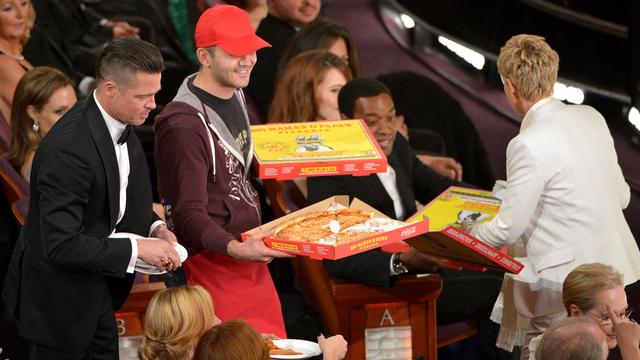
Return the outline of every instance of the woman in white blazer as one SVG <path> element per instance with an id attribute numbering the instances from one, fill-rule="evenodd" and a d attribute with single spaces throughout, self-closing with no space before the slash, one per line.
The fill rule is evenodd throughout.
<path id="1" fill-rule="evenodd" d="M 561 298 L 561 285 L 567 274 L 581 263 L 597 262 L 614 266 L 622 272 L 627 285 L 640 280 L 640 252 L 622 213 L 630 201 L 630 192 L 618 163 L 613 141 L 604 119 L 593 107 L 578 105 L 567 105 L 551 97 L 557 76 L 559 59 L 557 53 L 540 36 L 518 35 L 511 38 L 501 50 L 498 61 L 498 70 L 503 81 L 505 94 L 516 112 L 524 116 L 519 133 L 509 144 L 507 150 L 507 184 L 500 212 L 492 221 L 476 226 L 470 233 L 496 248 L 522 241 L 525 269 L 520 275 L 504 279 L 502 298 L 505 309 L 494 308 L 494 319 L 502 322 L 503 335 L 498 345 L 509 349 L 521 338 L 515 330 L 513 310 L 523 317 L 530 319 L 530 325 L 523 340 L 522 358 L 528 358 L 528 340 L 544 331 L 549 325 L 565 316 Z"/>

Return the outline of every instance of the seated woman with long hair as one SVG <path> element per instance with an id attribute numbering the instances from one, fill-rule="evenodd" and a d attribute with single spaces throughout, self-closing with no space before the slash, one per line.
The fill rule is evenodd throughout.
<path id="1" fill-rule="evenodd" d="M 11 119 L 12 140 L 8 159 L 14 167 L 29 182 L 31 167 L 36 148 L 42 139 L 63 114 L 67 112 L 77 101 L 73 81 L 60 71 L 50 67 L 37 67 L 27 72 L 17 84 L 12 106 Z"/>
<path id="2" fill-rule="evenodd" d="M 197 343 L 204 332 L 220 322 L 215 315 L 212 300 L 209 293 L 201 286 L 183 286 L 164 289 L 153 296 L 147 308 L 144 324 L 144 332 L 142 342 L 139 349 L 139 359 L 144 360 L 184 360 L 191 359 Z"/>
<path id="3" fill-rule="evenodd" d="M 20 79 L 32 66 L 22 55 L 22 47 L 28 42 L 35 18 L 35 12 L 30 1 L 26 0 L 0 0 L 0 11 L 2 14 L 0 17 L 0 114 L 4 117 L 6 121 L 9 121 L 12 101 L 14 92 L 17 84 Z"/>
<path id="4" fill-rule="evenodd" d="M 194 356 L 194 360 L 270 360 L 269 350 L 264 339 L 252 325 L 247 322 L 240 320 L 231 320 L 215 326 L 203 334 L 197 346 Z M 347 348 L 347 342 L 339 335 L 326 339 L 321 335 L 318 339 L 324 360 L 339 360 L 344 358 Z"/>
<path id="5" fill-rule="evenodd" d="M 343 85 L 352 78 L 351 72 L 345 61 L 337 56 L 325 50 L 312 50 L 300 54 L 291 61 L 276 88 L 268 117 L 269 122 L 307 122 L 321 120 L 341 120 L 337 100 L 338 94 Z"/>

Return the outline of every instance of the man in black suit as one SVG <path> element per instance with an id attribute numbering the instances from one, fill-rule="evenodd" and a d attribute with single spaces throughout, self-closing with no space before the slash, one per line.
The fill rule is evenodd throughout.
<path id="1" fill-rule="evenodd" d="M 276 74 L 280 57 L 299 28 L 317 18 L 321 8 L 321 0 L 268 0 L 269 13 L 260 23 L 256 31 L 257 35 L 269 43 L 271 47 L 261 49 L 259 53 L 260 61 L 254 66 L 250 82 L 247 88 L 248 93 L 256 103 L 263 116 L 267 114 L 273 95 Z"/>
<path id="2" fill-rule="evenodd" d="M 180 265 L 180 259 L 174 248 L 175 237 L 152 211 L 150 180 L 141 145 L 130 126 L 142 124 L 150 111 L 155 107 L 154 95 L 159 90 L 163 62 L 159 51 L 149 43 L 136 39 L 115 40 L 105 48 L 97 63 L 97 87 L 93 95 L 80 102 L 59 120 L 39 145 L 33 162 L 29 213 L 13 254 L 2 297 L 6 315 L 17 324 L 19 335 L 29 342 L 29 356 L 33 359 L 118 359 L 118 344 L 114 311 L 123 304 L 132 286 L 136 258 L 141 259 L 163 270 L 173 270 Z M 147 235 L 165 240 L 134 239 L 125 237 L 109 238 L 115 231 Z"/>
<path id="3" fill-rule="evenodd" d="M 342 117 L 363 119 L 389 160 L 387 173 L 364 176 L 340 176 L 314 177 L 307 179 L 309 203 L 314 203 L 335 195 L 349 194 L 351 200 L 356 197 L 392 218 L 404 219 L 416 213 L 416 200 L 426 204 L 450 186 L 461 184 L 438 174 L 422 163 L 403 136 L 397 136 L 397 122 L 394 105 L 388 88 L 377 80 L 362 78 L 350 81 L 339 91 L 338 104 Z M 324 265 L 331 276 L 370 285 L 392 288 L 397 276 L 410 270 L 422 272 L 438 271 L 443 280 L 443 290 L 436 303 L 438 325 L 475 317 L 479 323 L 484 353 L 489 359 L 496 359 L 498 350 L 494 345 L 496 330 L 490 321 L 489 316 L 502 283 L 502 276 L 495 274 L 487 274 L 441 268 L 438 260 L 411 248 L 407 252 L 391 254 L 376 249 L 335 261 L 325 260 Z M 510 356 L 510 353 L 502 352 L 500 356 Z"/>

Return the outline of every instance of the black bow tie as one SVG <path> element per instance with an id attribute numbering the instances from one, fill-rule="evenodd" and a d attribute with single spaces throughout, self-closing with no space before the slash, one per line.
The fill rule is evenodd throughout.
<path id="1" fill-rule="evenodd" d="M 130 134 L 131 130 L 131 126 L 129 125 L 127 125 L 121 134 L 117 141 L 117 144 L 122 144 L 126 142 Z"/>

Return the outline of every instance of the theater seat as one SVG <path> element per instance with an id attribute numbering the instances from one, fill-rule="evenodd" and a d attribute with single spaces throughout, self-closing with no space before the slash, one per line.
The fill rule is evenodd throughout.
<path id="1" fill-rule="evenodd" d="M 123 337 L 137 336 L 142 335 L 143 331 L 144 318 L 148 304 L 155 293 L 166 288 L 163 282 L 142 282 L 136 281 L 127 299 L 124 304 L 119 310 L 115 312 L 116 323 L 117 323 L 118 336 Z M 136 273 L 136 278 L 144 279 L 148 279 L 144 274 Z"/>

